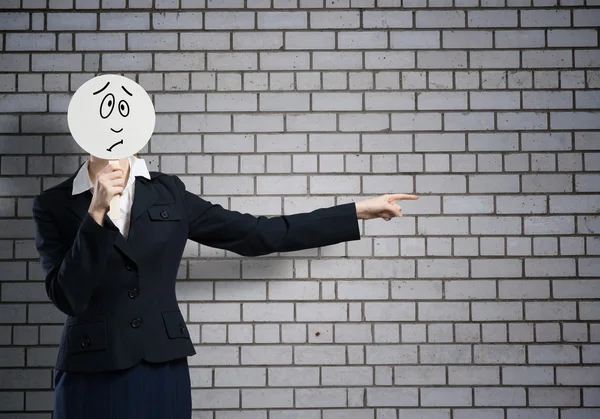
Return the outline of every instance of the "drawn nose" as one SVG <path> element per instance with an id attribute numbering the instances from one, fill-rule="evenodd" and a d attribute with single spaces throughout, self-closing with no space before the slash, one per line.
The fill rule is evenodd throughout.
<path id="1" fill-rule="evenodd" d="M 116 133 L 119 133 L 123 131 L 123 128 L 119 129 L 121 130 L 116 130 L 111 128 L 111 132 L 112 131 Z"/>

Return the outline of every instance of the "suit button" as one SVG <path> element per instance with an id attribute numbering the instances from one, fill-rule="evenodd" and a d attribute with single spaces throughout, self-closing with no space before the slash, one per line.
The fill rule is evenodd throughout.
<path id="1" fill-rule="evenodd" d="M 127 263 L 126 268 L 128 271 L 133 271 L 134 269 L 132 265 L 128 264 Z"/>
<path id="2" fill-rule="evenodd" d="M 163 219 L 167 219 L 169 216 L 168 212 L 165 210 L 161 212 L 160 215 Z"/>
<path id="3" fill-rule="evenodd" d="M 128 294 L 129 298 L 134 299 L 139 295 L 139 291 L 135 288 L 133 288 L 129 290 Z"/>
<path id="4" fill-rule="evenodd" d="M 185 326 L 182 324 L 180 324 L 179 327 L 180 332 L 184 335 L 185 335 Z"/>
<path id="5" fill-rule="evenodd" d="M 139 328 L 142 322 L 140 318 L 134 318 L 131 323 L 131 326 L 134 328 Z"/>
<path id="6" fill-rule="evenodd" d="M 91 341 L 90 339 L 86 337 L 81 342 L 81 347 L 85 349 L 91 346 Z"/>

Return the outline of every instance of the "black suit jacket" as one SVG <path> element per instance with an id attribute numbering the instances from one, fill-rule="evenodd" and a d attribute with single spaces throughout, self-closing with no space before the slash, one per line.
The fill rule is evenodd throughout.
<path id="1" fill-rule="evenodd" d="M 91 201 L 91 191 L 71 196 L 74 176 L 36 197 L 33 204 L 37 248 L 39 252 L 49 299 L 67 316 L 62 335 L 56 367 L 65 371 L 89 372 L 129 368 L 142 360 L 161 362 L 196 354 L 177 304 L 175 289 L 176 276 L 186 241 L 190 239 L 205 245 L 231 251 L 244 256 L 254 256 L 319 247 L 360 238 L 355 205 L 350 203 L 299 214 L 268 218 L 227 210 L 186 191 L 183 182 L 175 176 L 152 172 L 150 181 L 139 176 L 136 180 L 128 240 L 123 236 L 107 216 L 103 227 L 96 223 L 87 212 Z"/>

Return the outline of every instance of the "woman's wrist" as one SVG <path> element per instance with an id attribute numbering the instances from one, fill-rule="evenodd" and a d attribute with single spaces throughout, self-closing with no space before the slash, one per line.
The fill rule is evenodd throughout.
<path id="1" fill-rule="evenodd" d="M 360 202 L 355 202 L 356 212 L 358 220 L 359 219 L 364 219 L 364 213 L 365 215 L 364 208 L 364 204 L 361 200 Z"/>
<path id="2" fill-rule="evenodd" d="M 100 225 L 103 226 L 104 218 L 106 214 L 106 212 L 108 211 L 90 207 L 88 211 L 89 215 Z"/>

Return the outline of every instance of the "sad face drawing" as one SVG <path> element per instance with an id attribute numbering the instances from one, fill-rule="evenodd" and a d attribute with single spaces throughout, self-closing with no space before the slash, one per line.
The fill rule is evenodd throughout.
<path id="1" fill-rule="evenodd" d="M 96 157 L 109 160 L 116 160 L 125 158 L 140 151 L 148 142 L 153 132 L 155 124 L 155 112 L 151 99 L 144 89 L 137 83 L 125 77 L 117 75 L 102 75 L 89 80 L 76 91 L 69 104 L 67 118 L 70 131 L 77 143 L 87 152 Z"/>

